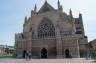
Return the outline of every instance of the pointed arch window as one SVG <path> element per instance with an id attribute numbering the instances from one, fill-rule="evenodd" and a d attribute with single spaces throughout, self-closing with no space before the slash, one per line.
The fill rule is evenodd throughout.
<path id="1" fill-rule="evenodd" d="M 38 30 L 38 37 L 41 38 L 54 37 L 55 37 L 55 29 L 52 23 L 49 19 L 45 18 L 44 18 L 39 25 Z"/>

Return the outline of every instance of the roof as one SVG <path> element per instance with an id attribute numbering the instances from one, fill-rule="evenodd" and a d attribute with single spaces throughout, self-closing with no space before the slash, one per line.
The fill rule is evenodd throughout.
<path id="1" fill-rule="evenodd" d="M 93 40 L 89 42 L 91 43 L 95 42 L 96 44 L 96 39 Z"/>
<path id="2" fill-rule="evenodd" d="M 54 11 L 55 10 L 46 0 L 44 4 L 40 9 L 39 12 L 40 13 L 51 11 Z"/>
<path id="3" fill-rule="evenodd" d="M 14 48 L 14 46 L 2 45 L 0 45 L 0 48 Z"/>

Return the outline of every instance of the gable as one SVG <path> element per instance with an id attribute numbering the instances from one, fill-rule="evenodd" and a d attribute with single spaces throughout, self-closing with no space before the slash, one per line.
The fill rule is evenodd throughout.
<path id="1" fill-rule="evenodd" d="M 39 13 L 47 12 L 50 11 L 54 11 L 55 10 L 51 5 L 46 2 L 48 1 L 46 1 L 39 11 Z"/>

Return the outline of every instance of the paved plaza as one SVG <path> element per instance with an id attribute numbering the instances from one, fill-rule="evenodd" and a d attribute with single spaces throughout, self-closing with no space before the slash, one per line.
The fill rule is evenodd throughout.
<path id="1" fill-rule="evenodd" d="M 68 59 L 32 59 L 27 61 L 24 59 L 13 59 L 9 58 L 11 59 L 7 58 L 6 59 L 2 58 L 4 59 L 0 59 L 0 63 L 92 63 L 92 60 L 88 60 L 79 58 L 77 59 L 78 58 Z"/>

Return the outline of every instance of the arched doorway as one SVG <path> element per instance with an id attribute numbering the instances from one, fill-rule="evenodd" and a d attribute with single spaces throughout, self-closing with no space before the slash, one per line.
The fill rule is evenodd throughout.
<path id="1" fill-rule="evenodd" d="M 48 49 L 45 48 L 41 49 L 41 58 L 47 58 L 47 50 Z"/>
<path id="2" fill-rule="evenodd" d="M 66 58 L 70 58 L 69 50 L 67 48 L 65 51 L 65 56 Z"/>
<path id="3" fill-rule="evenodd" d="M 25 58 L 26 50 L 24 50 L 23 53 L 23 58 Z"/>

